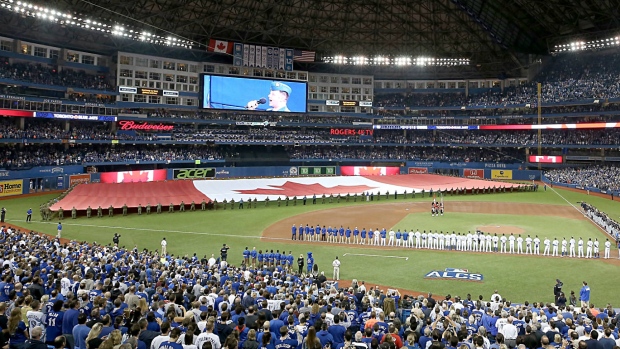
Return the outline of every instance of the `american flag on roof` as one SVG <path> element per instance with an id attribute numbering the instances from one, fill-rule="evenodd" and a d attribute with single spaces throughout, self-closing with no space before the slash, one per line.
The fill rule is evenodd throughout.
<path id="1" fill-rule="evenodd" d="M 315 51 L 311 51 L 299 50 L 295 49 L 294 52 L 294 61 L 303 62 L 314 62 L 315 60 Z"/>

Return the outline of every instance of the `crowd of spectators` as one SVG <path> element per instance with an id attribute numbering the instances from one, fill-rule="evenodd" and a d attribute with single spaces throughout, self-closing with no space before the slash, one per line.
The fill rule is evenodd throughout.
<path id="1" fill-rule="evenodd" d="M 583 210 L 588 216 L 588 217 L 598 225 L 606 232 L 615 240 L 620 240 L 620 223 L 612 218 L 606 213 L 599 210 L 595 207 L 585 202 L 581 202 L 581 206 Z"/>
<path id="2" fill-rule="evenodd" d="M 0 58 L 0 78 L 13 80 L 21 82 L 64 87 L 73 87 L 96 90 L 100 90 L 115 91 L 115 87 L 109 83 L 107 78 L 102 74 L 89 74 L 84 71 L 77 71 L 70 68 L 62 67 L 53 67 L 48 65 L 22 62 L 16 62 L 12 63 L 6 58 Z"/>
<path id="3" fill-rule="evenodd" d="M 380 107 L 411 107 L 484 106 L 494 106 L 524 104 L 537 105 L 537 83 L 542 82 L 542 103 L 553 103 L 592 100 L 597 99 L 602 100 L 620 97 L 620 59 L 613 49 L 605 52 L 570 54 L 564 54 L 553 57 L 549 63 L 533 81 L 519 86 L 506 87 L 503 91 L 498 87 L 481 91 L 472 90 L 467 97 L 464 92 L 432 93 L 395 93 L 375 96 L 374 105 Z"/>
<path id="4" fill-rule="evenodd" d="M 318 268 L 311 253 L 299 257 L 308 267 L 293 268 L 294 257 L 291 252 L 283 258 L 289 263 L 250 262 L 251 251 L 240 266 L 229 264 L 226 243 L 218 258 L 213 254 L 174 255 L 162 244 L 162 252 L 122 246 L 119 234 L 113 238 L 114 244 L 63 242 L 40 234 L 2 227 L 4 262 L 0 311 L 5 320 L 1 324 L 0 345 L 15 348 L 45 348 L 46 344 L 56 348 L 119 349 L 259 349 L 319 349 L 323 348 L 346 349 L 457 349 L 509 349 L 562 348 L 566 349 L 615 348 L 618 341 L 617 323 L 619 316 L 610 304 L 591 304 L 586 281 L 580 293 L 581 305 L 574 294 L 567 297 L 562 290 L 563 284 L 557 280 L 554 301 L 514 303 L 501 296 L 497 290 L 486 296 L 412 296 L 353 280 L 351 287 L 339 288 Z M 410 315 L 399 316 L 401 309 L 409 309 Z"/>
<path id="5" fill-rule="evenodd" d="M 211 147 L 175 146 L 135 146 L 131 145 L 115 146 L 77 146 L 66 149 L 62 146 L 51 145 L 39 146 L 34 144 L 22 147 L 8 147 L 0 148 L 0 168 L 16 170 L 39 166 L 86 165 L 84 164 L 122 162 L 157 162 L 202 160 L 220 160 L 224 158 L 224 152 L 220 149 Z"/>
<path id="6" fill-rule="evenodd" d="M 620 190 L 620 167 L 612 165 L 593 165 L 595 166 L 579 167 L 573 167 L 549 170 L 544 174 L 548 179 L 554 182 L 570 184 L 585 188 L 594 188 L 605 191 L 612 191 L 618 193 Z"/>
<path id="7" fill-rule="evenodd" d="M 39 166 L 86 165 L 97 163 L 128 162 L 148 162 L 189 161 L 197 159 L 206 160 L 220 160 L 227 158 L 235 157 L 234 145 L 217 147 L 184 145 L 78 145 L 69 147 L 65 150 L 63 145 L 50 144 L 44 145 L 31 144 L 26 146 L 6 146 L 0 149 L 0 168 L 16 170 Z M 343 145 L 335 147 L 331 145 L 307 145 L 303 147 L 291 146 L 286 147 L 288 155 L 291 159 L 334 159 L 388 160 L 458 161 L 495 162 L 524 162 L 524 154 L 522 150 L 514 149 L 504 149 L 500 151 L 490 148 L 483 148 L 471 147 L 467 148 L 451 147 L 442 148 L 430 147 L 371 147 Z M 260 148 L 253 151 L 260 153 Z"/>
<path id="8" fill-rule="evenodd" d="M 502 162 L 507 163 L 522 162 L 524 157 L 523 152 L 515 149 L 507 149 L 500 152 L 492 149 L 468 148 L 456 148 L 416 147 L 410 148 L 400 147 L 380 148 L 358 147 L 335 147 L 308 146 L 301 148 L 289 148 L 289 154 L 291 158 L 296 160 L 311 159 L 338 160 L 350 159 L 369 160 L 425 161 L 471 162 Z"/>

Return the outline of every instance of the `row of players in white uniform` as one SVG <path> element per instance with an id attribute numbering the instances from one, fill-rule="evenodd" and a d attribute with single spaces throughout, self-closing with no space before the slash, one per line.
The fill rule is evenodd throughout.
<path id="1" fill-rule="evenodd" d="M 483 252 L 494 252 L 514 254 L 527 254 L 540 255 L 541 241 L 537 235 L 533 238 L 529 235 L 525 238 L 520 235 L 509 235 L 485 234 L 481 231 L 465 234 L 458 233 L 428 232 L 424 231 L 408 232 L 380 230 L 377 228 L 375 232 L 369 231 L 367 240 L 363 233 L 361 239 L 357 233 L 351 237 L 330 235 L 327 242 L 342 243 L 366 244 L 374 246 L 388 246 L 424 249 L 447 250 Z M 593 241 L 590 237 L 586 243 L 581 237 L 576 241 L 572 236 L 570 240 L 562 239 L 563 240 L 545 238 L 542 242 L 544 248 L 542 256 L 589 258 L 600 258 L 600 244 L 597 238 Z M 607 238 L 604 244 L 604 259 L 609 259 L 612 244 Z M 525 241 L 525 250 L 522 248 Z"/>

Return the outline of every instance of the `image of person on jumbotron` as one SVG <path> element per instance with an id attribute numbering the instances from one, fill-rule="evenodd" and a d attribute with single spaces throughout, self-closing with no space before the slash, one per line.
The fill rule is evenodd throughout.
<path id="1" fill-rule="evenodd" d="M 290 86 L 282 82 L 277 81 L 273 81 L 270 86 L 270 92 L 268 96 L 268 102 L 270 107 L 266 111 L 270 111 L 291 112 L 287 106 L 288 101 L 291 94 L 292 94 L 292 90 Z M 251 110 L 256 110 L 260 104 L 267 102 L 263 97 L 259 100 L 252 100 L 247 103 L 246 109 Z"/>
<path id="2" fill-rule="evenodd" d="M 305 113 L 307 109 L 307 83 L 302 81 L 283 81 L 279 80 L 211 75 L 203 74 L 203 80 L 202 99 L 201 104 L 203 108 L 224 109 L 254 111 L 291 113 Z"/>

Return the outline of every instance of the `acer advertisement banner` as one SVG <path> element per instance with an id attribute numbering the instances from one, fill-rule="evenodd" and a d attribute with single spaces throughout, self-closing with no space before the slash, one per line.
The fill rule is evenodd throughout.
<path id="1" fill-rule="evenodd" d="M 542 156 L 530 155 L 529 158 L 529 162 L 532 163 L 562 163 L 563 161 L 563 157 L 561 156 Z"/>
<path id="2" fill-rule="evenodd" d="M 346 176 L 364 176 L 383 175 L 396 175 L 400 174 L 400 167 L 383 167 L 361 166 L 341 166 L 341 175 Z"/>
<path id="3" fill-rule="evenodd" d="M 463 177 L 473 179 L 484 179 L 484 170 L 482 169 L 463 169 Z"/>
<path id="4" fill-rule="evenodd" d="M 89 183 L 91 179 L 91 175 L 89 174 L 80 174 L 78 175 L 73 175 L 69 176 L 69 187 L 71 187 L 76 184 L 83 183 Z"/>
<path id="5" fill-rule="evenodd" d="M 409 167 L 408 170 L 408 174 L 427 174 L 428 172 L 428 168 L 424 167 Z"/>
<path id="6" fill-rule="evenodd" d="M 123 183 L 142 182 L 146 182 L 159 181 L 166 180 L 167 172 L 164 168 L 161 170 L 126 171 L 118 172 L 106 172 L 100 174 L 100 183 Z"/>
<path id="7" fill-rule="evenodd" d="M 214 178 L 216 175 L 216 168 L 184 168 L 182 169 L 173 169 L 173 179 L 199 179 Z"/>

